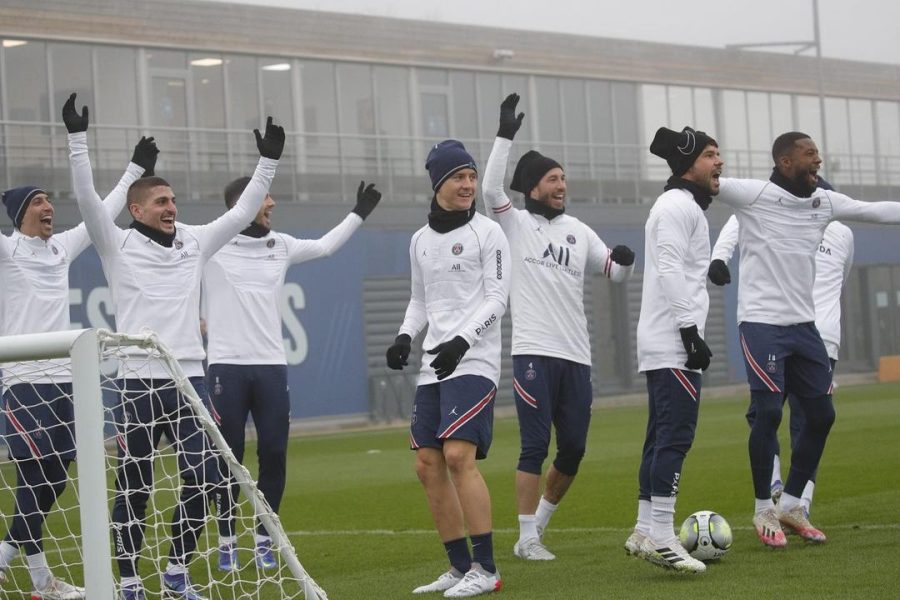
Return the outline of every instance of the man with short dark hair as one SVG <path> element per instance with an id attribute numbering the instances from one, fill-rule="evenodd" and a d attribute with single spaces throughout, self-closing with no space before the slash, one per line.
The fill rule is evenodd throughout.
<path id="1" fill-rule="evenodd" d="M 128 207 L 134 220 L 128 229 L 120 229 L 102 209 L 94 188 L 86 137 L 81 126 L 86 117 L 73 111 L 63 114 L 68 128 L 71 166 L 77 202 L 106 274 L 116 314 L 117 331 L 137 334 L 149 328 L 169 347 L 200 398 L 206 399 L 199 310 L 202 269 L 213 255 L 251 222 L 264 201 L 284 145 L 284 131 L 268 118 L 264 137 L 254 130 L 261 158 L 250 184 L 234 208 L 207 225 L 193 226 L 176 223 L 177 209 L 172 189 L 165 180 L 156 176 L 137 181 L 129 190 Z M 153 481 L 152 452 L 162 430 L 177 444 L 182 483 L 180 500 L 172 518 L 172 543 L 162 580 L 167 595 L 188 600 L 203 600 L 189 578 L 188 565 L 205 522 L 207 498 L 219 480 L 218 466 L 209 450 L 209 441 L 164 366 L 147 360 L 146 352 L 130 348 L 119 364 L 123 390 L 117 410 L 119 451 L 112 525 L 123 600 L 143 600 L 145 594 L 137 566 L 143 541 L 146 507 Z"/>
<path id="2" fill-rule="evenodd" d="M 66 486 L 68 468 L 75 456 L 75 447 L 70 360 L 55 359 L 36 362 L 4 364 L 2 383 L 6 442 L 17 473 L 15 511 L 9 529 L 0 546 L 0 583 L 4 582 L 10 562 L 24 549 L 34 589 L 33 598 L 84 598 L 84 589 L 54 578 L 43 550 L 43 521 Z M 3 192 L 2 201 L 15 228 L 11 236 L 0 236 L 0 301 L 5 308 L 0 317 L 0 336 L 68 330 L 70 326 L 69 307 L 69 269 L 73 261 L 91 244 L 84 224 L 54 235 L 54 206 L 47 192 L 35 186 L 22 186 Z M 121 179 L 102 204 L 103 210 L 113 219 L 125 205 L 127 188 L 144 173 L 152 172 L 158 152 L 152 138 L 142 138 L 135 148 L 132 159 Z M 65 104 L 74 111 L 74 93 Z"/>
<path id="3" fill-rule="evenodd" d="M 254 220 L 210 259 L 204 270 L 203 289 L 208 340 L 208 383 L 212 391 L 211 401 L 220 430 L 238 460 L 243 461 L 247 418 L 252 414 L 258 440 L 258 487 L 273 510 L 278 512 L 285 485 L 287 448 L 290 418 L 290 400 L 287 382 L 287 364 L 282 334 L 281 295 L 287 270 L 292 265 L 329 256 L 345 244 L 379 202 L 381 195 L 372 184 L 359 183 L 356 205 L 343 221 L 320 239 L 307 240 L 272 231 L 271 218 L 276 203 L 268 193 Z M 234 504 L 239 490 L 237 484 L 230 480 L 216 491 L 219 534 L 218 568 L 223 571 L 239 570 L 236 542 Z M 272 551 L 272 540 L 263 524 L 258 523 L 255 544 L 255 561 L 260 568 L 270 569 L 278 566 Z M 231 211 L 252 180 L 243 176 L 229 183 L 224 190 L 226 207 Z"/>
<path id="4" fill-rule="evenodd" d="M 429 507 L 451 565 L 436 581 L 413 589 L 413 594 L 443 591 L 445 597 L 458 598 L 493 592 L 503 585 L 494 561 L 490 494 L 475 461 L 486 457 L 492 441 L 493 409 L 500 369 L 501 351 L 500 325 L 509 294 L 508 243 L 499 225 L 476 212 L 477 166 L 460 141 L 446 140 L 432 147 L 425 164 L 432 183 L 433 196 L 427 225 L 414 233 L 410 244 L 411 298 L 394 344 L 385 352 L 388 367 L 400 370 L 407 364 L 413 338 L 428 326 L 423 346 L 426 350 L 418 377 L 410 428 L 410 446 L 416 453 L 416 472 L 426 492 Z M 465 535 L 467 529 L 472 545 L 471 555 Z"/>
<path id="5" fill-rule="evenodd" d="M 510 148 L 525 114 L 516 115 L 519 94 L 511 94 L 501 103 L 499 130 L 485 171 L 483 195 L 486 204 L 499 222 L 510 243 L 512 268 L 511 299 L 513 319 L 512 351 L 514 371 L 513 385 L 520 432 L 521 448 L 516 474 L 516 493 L 520 534 L 512 552 L 524 560 L 552 560 L 556 557 L 544 546 L 542 537 L 550 519 L 573 482 L 585 452 L 593 399 L 591 377 L 591 352 L 583 297 L 586 273 L 601 274 L 615 282 L 625 281 L 633 272 L 634 252 L 623 244 L 610 249 L 592 229 L 576 218 L 566 214 L 567 187 L 564 169 L 558 162 L 531 149 L 518 160 L 510 187 L 525 197 L 525 210 L 514 208 L 503 187 Z M 541 474 L 554 428 L 556 433 L 556 457 L 547 472 L 545 487 L 541 494 Z"/>
<path id="6" fill-rule="evenodd" d="M 794 131 L 780 135 L 773 143 L 772 153 L 775 164 L 770 180 L 722 179 L 719 198 L 734 209 L 740 232 L 739 236 L 741 284 L 738 295 L 738 321 L 747 375 L 756 416 L 750 433 L 749 452 L 755 499 L 754 524 L 762 544 L 781 548 L 788 543 L 781 526 L 791 529 L 807 541 L 821 544 L 827 537 L 810 523 L 801 504 L 802 491 L 818 467 L 835 414 L 831 397 L 832 367 L 825 345 L 815 325 L 816 313 L 814 297 L 815 257 L 828 222 L 837 220 L 900 224 L 900 202 L 860 202 L 845 195 L 819 187 L 818 171 L 822 161 L 815 143 L 807 134 Z M 792 451 L 790 470 L 777 508 L 771 498 L 771 477 L 784 394 L 793 394 L 806 419 Z"/>
<path id="7" fill-rule="evenodd" d="M 702 372 L 708 368 L 712 354 L 703 338 L 709 303 L 706 281 L 710 252 L 709 231 L 705 211 L 719 190 L 719 180 L 724 164 L 720 157 L 717 142 L 703 132 L 686 127 L 680 133 L 663 127 L 658 130 L 650 146 L 651 153 L 666 160 L 672 171 L 664 192 L 652 206 L 645 228 L 645 263 L 637 338 L 638 369 L 646 375 L 648 394 L 648 421 L 639 474 L 638 518 L 635 529 L 625 544 L 626 551 L 660 566 L 686 572 L 703 573 L 706 564 L 691 557 L 674 534 L 674 521 L 676 498 L 682 484 L 681 473 L 683 462 L 693 443 L 699 411 Z"/>

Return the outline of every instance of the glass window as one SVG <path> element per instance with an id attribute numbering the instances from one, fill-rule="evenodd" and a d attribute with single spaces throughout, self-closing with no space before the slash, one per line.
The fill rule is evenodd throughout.
<path id="1" fill-rule="evenodd" d="M 554 78 L 536 77 L 535 82 L 537 93 L 537 115 L 533 115 L 538 127 L 538 137 L 541 142 L 562 142 L 562 124 L 558 80 Z"/>
<path id="2" fill-rule="evenodd" d="M 744 91 L 724 90 L 722 93 L 724 137 L 726 147 L 734 151 L 744 151 L 749 147 L 746 100 Z"/>
<path id="3" fill-rule="evenodd" d="M 665 86 L 644 84 L 646 85 L 641 85 L 641 96 L 642 114 L 644 126 L 644 131 L 642 137 L 649 144 L 658 128 L 664 126 L 672 128 L 677 128 L 674 124 L 669 121 L 668 111 L 667 94 Z"/>
<path id="4" fill-rule="evenodd" d="M 98 46 L 95 50 L 97 66 L 96 79 L 100 90 L 115 90 L 115 94 L 100 93 L 96 99 L 96 115 L 92 112 L 90 117 L 98 123 L 109 124 L 132 125 L 138 123 L 137 109 L 136 62 L 136 52 L 133 48 Z"/>
<path id="5" fill-rule="evenodd" d="M 821 116 L 819 98 L 814 96 L 796 96 L 797 129 L 809 135 L 815 140 L 821 140 Z"/>
<path id="6" fill-rule="evenodd" d="M 708 88 L 694 88 L 694 111 L 696 127 L 700 130 L 704 131 L 715 138 L 717 134 L 716 129 L 716 115 L 714 107 L 712 90 Z"/>
<path id="7" fill-rule="evenodd" d="M 900 156 L 900 104 L 895 102 L 880 101 L 876 102 L 878 145 L 879 152 L 882 157 L 886 156 L 890 156 L 897 160 Z"/>
<path id="8" fill-rule="evenodd" d="M 225 122 L 223 76 L 224 61 L 220 55 L 208 53 L 192 54 L 189 61 L 194 94 L 194 104 L 195 126 L 203 128 L 225 128 Z"/>
<path id="9" fill-rule="evenodd" d="M 835 164 L 842 158 L 847 159 L 850 152 L 850 137 L 847 106 L 846 98 L 825 98 L 825 107 L 828 151 L 831 156 L 831 162 Z"/>
<path id="10" fill-rule="evenodd" d="M 874 128 L 872 114 L 872 102 L 868 100 L 860 100 L 852 99 L 848 101 L 849 117 L 849 121 L 851 136 L 851 152 L 855 155 L 867 155 L 866 160 L 875 154 Z"/>
<path id="11" fill-rule="evenodd" d="M 641 166 L 646 158 L 646 148 L 651 138 L 647 137 L 645 142 L 641 135 L 641 118 L 638 113 L 640 102 L 638 97 L 640 93 L 638 85 L 630 83 L 613 82 L 611 86 L 613 113 L 614 134 L 616 143 L 615 174 L 616 179 L 621 180 L 638 181 L 641 177 Z M 634 188 L 629 187 L 616 195 L 626 200 L 632 201 L 636 200 Z"/>
<path id="12" fill-rule="evenodd" d="M 770 106 L 770 113 L 772 132 L 772 142 L 779 135 L 796 129 L 794 122 L 791 99 L 790 95 L 773 93 L 769 94 Z"/>
<path id="13" fill-rule="evenodd" d="M 230 56 L 225 58 L 225 72 L 228 84 L 228 127 L 232 129 L 249 130 L 261 126 L 261 112 L 259 106 L 258 72 L 255 58 L 243 56 Z"/>
<path id="14" fill-rule="evenodd" d="M 768 94 L 756 92 L 747 92 L 746 97 L 748 116 L 751 125 L 749 129 L 749 148 L 755 151 L 766 151 L 770 150 L 773 139 L 770 128 L 770 110 Z"/>
<path id="15" fill-rule="evenodd" d="M 6 92 L 8 107 L 8 119 L 15 121 L 49 121 L 49 104 L 48 100 L 45 43 L 29 41 L 24 44 L 4 48 L 6 70 L 5 74 L 8 85 Z"/>
<path id="16" fill-rule="evenodd" d="M 613 103 L 611 98 L 610 83 L 605 81 L 587 81 L 588 102 L 587 106 L 591 125 L 590 129 L 594 170 L 594 176 L 603 179 L 612 177 L 615 171 L 614 162 L 614 130 Z"/>
<path id="17" fill-rule="evenodd" d="M 418 85 L 423 86 L 447 86 L 449 82 L 449 76 L 448 71 L 441 69 L 417 69 L 417 77 Z"/>
<path id="18" fill-rule="evenodd" d="M 292 75 L 292 65 L 288 60 L 277 58 L 262 58 L 258 61 L 262 77 L 263 109 L 260 119 L 263 123 L 266 117 L 271 116 L 285 128 L 287 132 L 295 131 L 293 110 Z"/>
<path id="19" fill-rule="evenodd" d="M 669 115 L 667 122 L 672 124 L 672 128 L 680 130 L 686 125 L 697 128 L 693 107 L 692 92 L 691 88 L 676 86 L 668 86 L 668 101 Z"/>
<path id="20" fill-rule="evenodd" d="M 475 73 L 454 71 L 450 73 L 451 82 L 454 131 L 452 135 L 456 136 L 463 140 L 473 140 L 478 138 L 478 125 L 477 104 L 475 92 Z"/>
<path id="21" fill-rule="evenodd" d="M 480 129 L 480 138 L 486 140 L 493 140 L 496 135 L 499 115 L 499 103 L 503 98 L 501 91 L 500 79 L 499 75 L 491 73 L 477 73 L 476 78 L 478 101 L 477 108 L 479 115 Z M 490 99 L 501 99 L 492 103 Z M 485 149 L 489 151 L 490 145 Z"/>
<path id="22" fill-rule="evenodd" d="M 375 147 L 374 140 L 370 138 L 353 138 L 352 134 L 373 135 L 375 131 L 374 99 L 372 89 L 371 67 L 367 65 L 345 63 L 337 65 L 339 113 L 340 133 L 352 135 L 339 141 L 345 170 L 355 173 L 369 173 L 374 172 Z"/>
<path id="23" fill-rule="evenodd" d="M 149 68 L 174 69 L 186 69 L 186 53 L 181 51 L 177 51 L 157 49 L 148 49 L 146 56 Z"/>
<path id="24" fill-rule="evenodd" d="M 566 141 L 571 142 L 584 143 L 588 141 L 588 131 L 587 110 L 584 81 L 571 79 L 562 79 L 561 83 L 565 121 Z"/>
<path id="25" fill-rule="evenodd" d="M 301 66 L 304 136 L 307 166 L 309 172 L 333 173 L 339 170 L 338 140 L 336 136 L 337 130 L 337 105 L 335 87 L 335 63 L 319 61 L 304 61 Z M 301 179 L 301 183 L 305 184 L 307 180 Z"/>
<path id="26" fill-rule="evenodd" d="M 389 173 L 418 174 L 418 170 L 413 170 L 413 143 L 409 138 L 411 130 L 409 98 L 409 69 L 400 67 L 375 66 L 374 73 L 376 90 L 378 143 L 380 147 L 379 158 L 381 162 L 380 171 Z M 406 139 L 391 139 L 397 137 Z"/>
<path id="27" fill-rule="evenodd" d="M 54 94 L 54 101 L 51 110 L 53 114 L 59 113 L 70 94 L 75 91 L 78 95 L 77 104 L 79 108 L 84 105 L 89 106 L 91 111 L 95 108 L 92 78 L 92 59 L 90 46 L 78 44 L 49 44 Z"/>
<path id="28" fill-rule="evenodd" d="M 445 138 L 449 136 L 449 115 L 448 96 L 444 93 L 435 93 L 423 92 L 421 95 L 421 106 L 423 121 L 423 133 L 426 137 Z"/>

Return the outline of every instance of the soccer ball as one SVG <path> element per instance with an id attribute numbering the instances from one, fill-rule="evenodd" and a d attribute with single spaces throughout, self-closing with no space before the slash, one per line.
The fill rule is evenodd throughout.
<path id="1" fill-rule="evenodd" d="M 727 521 L 720 515 L 711 511 L 699 511 L 690 515 L 682 524 L 679 535 L 681 543 L 691 556 L 702 561 L 716 560 L 724 556 L 732 545 L 733 537 L 731 528 Z"/>

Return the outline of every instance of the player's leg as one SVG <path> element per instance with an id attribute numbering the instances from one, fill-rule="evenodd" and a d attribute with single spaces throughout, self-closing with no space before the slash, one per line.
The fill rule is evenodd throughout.
<path id="1" fill-rule="evenodd" d="M 257 455 L 259 467 L 258 487 L 275 513 L 278 513 L 286 482 L 286 462 L 290 420 L 290 403 L 286 365 L 253 365 L 253 384 L 251 410 L 257 433 Z M 257 564 L 260 568 L 267 569 L 275 568 L 277 563 L 271 549 L 272 545 L 271 538 L 262 523 L 258 523 L 255 543 Z"/>
<path id="2" fill-rule="evenodd" d="M 450 568 L 433 582 L 415 588 L 412 593 L 444 592 L 459 582 L 470 568 L 472 561 L 466 537 L 463 514 L 455 488 L 450 479 L 443 453 L 443 443 L 436 438 L 441 419 L 438 383 L 417 387 L 412 412 L 410 430 L 410 447 L 416 452 L 415 471 L 424 489 L 429 509 L 450 563 Z"/>
<path id="3" fill-rule="evenodd" d="M 534 355 L 518 355 L 513 357 L 514 371 L 513 387 L 520 434 L 520 453 L 516 474 L 516 493 L 519 527 L 519 538 L 514 546 L 514 554 L 520 558 L 546 560 L 554 558 L 541 544 L 542 531 L 538 527 L 536 514 L 541 499 L 540 486 L 542 466 L 547 456 L 551 435 L 553 396 L 551 388 L 555 389 L 553 373 L 548 358 Z"/>
<path id="4" fill-rule="evenodd" d="M 494 560 L 490 492 L 475 462 L 486 457 L 492 441 L 493 411 L 496 388 L 493 382 L 482 376 L 462 375 L 440 383 L 440 404 L 442 417 L 437 436 L 443 443 L 444 458 L 464 516 L 472 547 L 472 566 L 461 581 L 445 593 L 445 597 L 465 597 L 498 590 L 502 585 Z"/>
<path id="5" fill-rule="evenodd" d="M 210 403 L 222 435 L 237 459 L 243 464 L 246 424 L 252 398 L 251 384 L 248 371 L 253 368 L 245 365 L 213 364 L 208 369 L 207 380 L 210 385 Z M 237 558 L 235 524 L 235 510 L 238 487 L 235 481 L 231 478 L 224 460 L 220 464 L 222 480 L 214 493 L 214 502 L 218 516 L 219 546 L 218 569 L 225 571 L 235 570 L 240 567 Z"/>
<path id="6" fill-rule="evenodd" d="M 656 440 L 656 410 L 652 393 L 654 380 L 649 373 L 645 373 L 648 391 L 648 417 L 638 476 L 639 490 L 638 500 L 637 519 L 634 530 L 627 539 L 624 545 L 626 553 L 635 556 L 641 556 L 640 547 L 643 541 L 650 533 L 651 521 L 651 490 L 650 477 Z"/>
<path id="7" fill-rule="evenodd" d="M 220 484 L 218 462 L 210 450 L 209 441 L 187 401 L 178 390 L 170 388 L 159 394 L 163 409 L 174 421 L 173 429 L 182 481 L 180 498 L 174 513 L 171 527 L 172 539 L 163 581 L 164 586 L 171 592 L 182 594 L 186 597 L 196 594 L 190 581 L 187 568 L 197 544 L 197 539 L 204 527 L 208 500 Z M 208 400 L 204 377 L 191 377 L 190 383 L 202 401 Z"/>
<path id="8" fill-rule="evenodd" d="M 647 372 L 651 400 L 655 404 L 656 426 L 656 438 L 650 475 L 651 497 L 651 522 L 650 533 L 642 543 L 641 550 L 644 558 L 658 565 L 682 571 L 700 573 L 705 572 L 705 565 L 688 554 L 674 534 L 674 520 L 676 500 L 680 485 L 683 462 L 693 443 L 698 418 L 701 387 L 701 377 L 699 373 L 677 369 L 660 369 Z"/>
<path id="9" fill-rule="evenodd" d="M 773 458 L 772 469 L 770 481 L 770 495 L 774 503 L 777 503 L 783 491 L 783 480 L 781 475 L 780 454 L 780 444 L 776 432 L 775 445 L 775 454 Z M 752 394 L 746 415 L 746 419 L 751 430 L 755 421 L 756 409 Z M 788 394 L 784 394 L 783 398 L 782 405 L 787 401 Z"/>

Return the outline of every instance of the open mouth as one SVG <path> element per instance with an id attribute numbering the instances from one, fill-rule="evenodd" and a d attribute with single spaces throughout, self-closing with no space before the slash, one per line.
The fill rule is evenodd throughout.
<path id="1" fill-rule="evenodd" d="M 49 216 L 42 217 L 40 220 L 41 223 L 45 225 L 52 225 L 52 216 L 48 215 Z"/>

